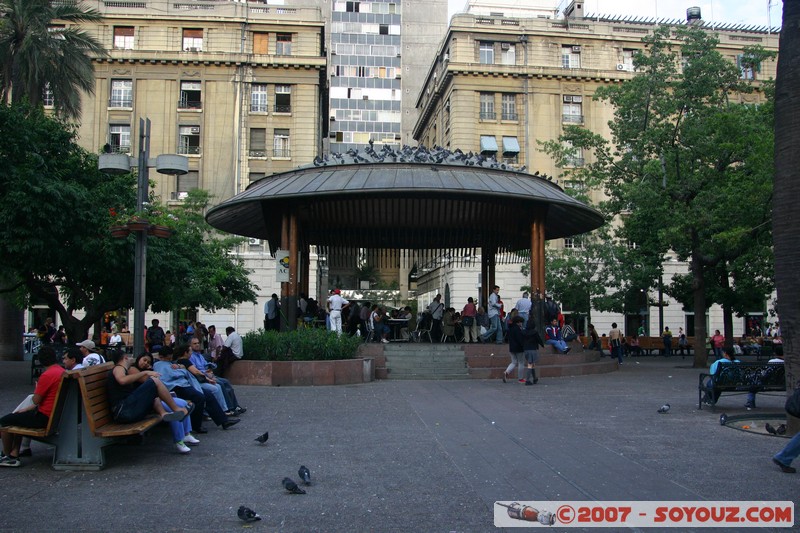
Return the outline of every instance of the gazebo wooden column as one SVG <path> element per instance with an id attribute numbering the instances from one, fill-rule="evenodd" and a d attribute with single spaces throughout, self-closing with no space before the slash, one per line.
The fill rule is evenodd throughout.
<path id="1" fill-rule="evenodd" d="M 288 213 L 284 213 L 282 217 L 281 238 L 281 249 L 289 252 L 289 282 L 281 282 L 281 331 L 296 329 L 297 311 L 298 275 L 299 232 L 296 212 L 293 210 Z"/>
<path id="2" fill-rule="evenodd" d="M 531 279 L 531 293 L 533 299 L 543 299 L 545 294 L 545 213 L 541 212 L 536 214 L 531 225 L 531 267 L 530 271 Z"/>

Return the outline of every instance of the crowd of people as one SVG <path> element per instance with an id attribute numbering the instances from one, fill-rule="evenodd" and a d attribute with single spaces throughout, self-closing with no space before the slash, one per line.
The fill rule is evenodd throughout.
<path id="1" fill-rule="evenodd" d="M 78 370 L 109 361 L 114 363 L 107 380 L 107 391 L 113 419 L 121 423 L 131 423 L 155 414 L 170 424 L 175 449 L 184 455 L 201 442 L 195 435 L 207 433 L 202 423 L 209 419 L 224 431 L 241 421 L 239 417 L 247 411 L 238 401 L 233 386 L 224 376 L 231 363 L 243 356 L 242 339 L 233 327 L 226 328 L 227 337 L 223 340 L 213 325 L 207 328 L 199 322 L 179 324 L 179 338 L 160 327 L 158 319 L 153 319 L 146 333 L 146 352 L 136 355 L 127 353 L 122 345 L 107 346 L 105 355 L 90 338 L 74 344 L 59 354 L 52 342 L 40 346 L 37 356 L 44 369 L 38 380 L 34 391 L 12 413 L 0 418 L 0 426 L 46 427 L 53 410 L 58 385 L 64 372 Z M 30 439 L 2 430 L 3 449 L 0 458 L 0 467 L 21 467 L 21 457 L 31 456 Z"/>

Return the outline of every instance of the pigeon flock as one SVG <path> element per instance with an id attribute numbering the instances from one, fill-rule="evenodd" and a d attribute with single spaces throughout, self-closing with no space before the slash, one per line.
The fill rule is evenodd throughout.
<path id="1" fill-rule="evenodd" d="M 478 166 L 477 167 L 525 173 L 526 167 L 517 168 L 511 165 L 499 161 L 492 155 L 488 156 L 477 152 L 464 152 L 459 149 L 453 151 L 437 146 L 430 149 L 423 146 L 413 146 L 403 145 L 401 149 L 396 150 L 387 145 L 376 151 L 373 147 L 373 140 L 363 151 L 353 148 L 344 153 L 334 153 L 317 156 L 313 161 L 313 167 L 322 167 L 335 165 L 375 163 L 410 163 L 444 165 Z M 552 182 L 552 177 L 537 173 L 533 176 L 545 178 Z M 431 170 L 439 170 L 433 166 Z"/>
<path id="2" fill-rule="evenodd" d="M 237 513 L 238 518 L 244 522 L 248 523 L 262 520 L 262 518 L 253 510 L 243 505 L 238 508 Z M 282 485 L 287 492 L 291 494 L 307 494 L 307 492 L 298 485 L 295 481 L 288 477 L 282 479 Z M 311 485 L 311 474 L 309 469 L 304 465 L 300 465 L 297 473 L 303 484 L 307 486 Z M 257 436 L 254 440 L 262 444 L 266 443 L 269 438 L 269 433 L 265 432 L 264 434 Z"/>

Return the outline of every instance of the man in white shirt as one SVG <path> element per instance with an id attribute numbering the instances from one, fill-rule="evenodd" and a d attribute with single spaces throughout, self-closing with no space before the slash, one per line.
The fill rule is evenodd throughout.
<path id="1" fill-rule="evenodd" d="M 76 344 L 80 349 L 83 355 L 83 366 L 86 367 L 102 364 L 105 360 L 102 355 L 96 353 L 96 347 L 93 341 L 88 339 Z"/>
<path id="2" fill-rule="evenodd" d="M 338 335 L 342 333 L 342 324 L 341 313 L 343 308 L 349 305 L 349 301 L 345 299 L 341 296 L 341 292 L 338 288 L 333 291 L 333 294 L 327 299 L 330 315 L 331 331 L 335 331 Z"/>
<path id="3" fill-rule="evenodd" d="M 517 301 L 515 305 L 515 309 L 517 309 L 519 316 L 523 317 L 524 321 L 522 327 L 524 329 L 525 329 L 529 316 L 532 307 L 532 303 L 527 292 L 524 292 L 521 299 Z"/>

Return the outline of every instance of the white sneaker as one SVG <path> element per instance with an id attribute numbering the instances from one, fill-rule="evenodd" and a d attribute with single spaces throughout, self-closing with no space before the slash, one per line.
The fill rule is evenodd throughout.
<path id="1" fill-rule="evenodd" d="M 382 339 L 381 342 L 387 344 L 390 342 L 386 339 Z"/>
<path id="2" fill-rule="evenodd" d="M 184 443 L 188 445 L 197 445 L 201 442 L 200 441 L 190 434 L 186 434 L 183 440 Z"/>
<path id="3" fill-rule="evenodd" d="M 191 452 L 191 449 L 187 446 L 185 445 L 183 441 L 179 441 L 175 443 L 176 449 L 177 449 L 179 453 L 184 454 Z"/>

